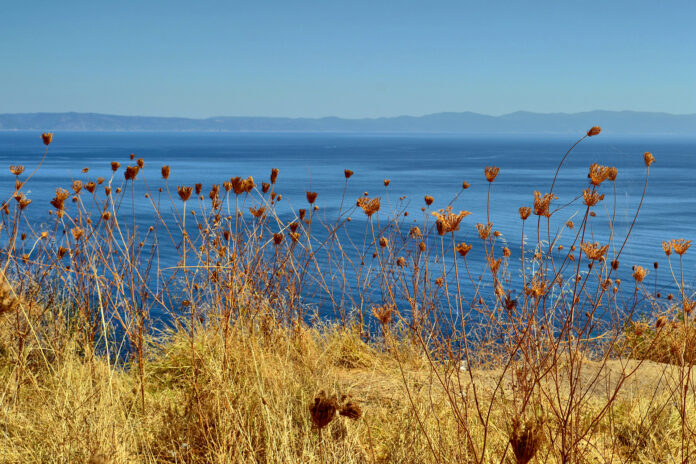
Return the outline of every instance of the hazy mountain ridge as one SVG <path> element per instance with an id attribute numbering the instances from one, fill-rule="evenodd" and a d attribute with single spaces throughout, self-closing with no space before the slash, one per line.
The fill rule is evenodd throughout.
<path id="1" fill-rule="evenodd" d="M 311 132 L 376 132 L 480 133 L 574 133 L 594 125 L 600 125 L 606 132 L 614 134 L 696 134 L 696 114 L 680 115 L 652 112 L 618 111 L 594 111 L 578 113 L 536 113 L 520 111 L 500 116 L 493 116 L 469 112 L 447 112 L 418 116 L 408 116 L 350 119 L 336 117 L 304 118 L 222 116 L 202 119 L 171 117 L 124 116 L 93 113 L 30 113 L 0 114 L 0 130 L 139 131 L 215 131 L 238 132 L 270 131 Z"/>

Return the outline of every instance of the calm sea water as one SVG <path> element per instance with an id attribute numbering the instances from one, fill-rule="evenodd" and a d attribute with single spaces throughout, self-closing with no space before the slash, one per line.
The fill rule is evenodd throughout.
<path id="1" fill-rule="evenodd" d="M 491 220 L 515 254 L 520 247 L 521 233 L 518 207 L 532 205 L 534 190 L 548 192 L 558 162 L 577 138 L 566 136 L 363 135 L 355 134 L 107 133 L 55 133 L 46 161 L 25 191 L 34 202 L 27 212 L 38 226 L 48 221 L 49 202 L 58 186 L 69 188 L 72 179 L 95 179 L 99 176 L 109 177 L 111 160 L 127 164 L 130 152 L 146 159 L 145 175 L 151 189 L 160 186 L 160 166 L 171 165 L 170 185 L 191 185 L 200 181 L 206 192 L 214 182 L 220 184 L 233 176 L 253 176 L 257 183 L 267 179 L 272 167 L 281 169 L 276 190 L 284 195 L 279 210 L 284 214 L 306 207 L 305 190 L 317 191 L 321 214 L 331 223 L 344 192 L 344 168 L 355 172 L 347 186 L 346 205 L 351 205 L 366 191 L 372 196 L 381 196 L 385 211 L 401 203 L 410 214 L 403 224 L 422 219 L 423 196 L 433 195 L 435 208 L 446 207 L 459 192 L 453 208 L 470 210 L 473 214 L 464 220 L 457 239 L 480 244 L 474 225 L 486 222 L 486 199 L 488 184 L 482 171 L 487 164 L 501 168 L 491 195 Z M 648 268 L 651 288 L 657 276 L 657 290 L 664 294 L 676 291 L 660 242 L 674 238 L 696 239 L 696 137 L 614 137 L 602 135 L 583 141 L 568 158 L 553 190 L 560 196 L 555 205 L 565 204 L 579 196 L 587 185 L 588 166 L 594 162 L 618 167 L 615 238 L 624 237 L 640 200 L 646 173 L 642 153 L 650 150 L 657 159 L 651 170 L 646 197 L 634 229 L 621 258 L 620 278 L 630 279 L 630 265 L 637 264 Z M 45 151 L 37 132 L 0 132 L 0 165 L 4 171 L 0 178 L 0 190 L 10 196 L 15 180 L 5 167 L 23 163 L 31 172 Z M 607 181 L 600 190 L 607 195 L 594 222 L 592 241 L 606 242 L 606 216 L 613 208 L 613 188 Z M 687 283 L 692 290 L 696 277 L 696 246 L 684 256 Z M 584 205 L 578 199 L 559 214 L 559 225 L 571 217 L 579 224 Z M 364 228 L 363 215 L 355 214 L 351 233 L 361 236 Z M 153 223 L 151 209 L 143 208 L 137 219 L 143 227 Z M 473 263 L 482 259 L 481 247 L 475 247 L 469 256 Z M 611 249 L 616 252 L 623 241 L 616 240 Z M 470 183 L 471 187 L 462 192 L 462 181 Z M 383 183 L 385 177 L 392 181 L 386 190 Z M 655 260 L 661 265 L 657 271 L 652 270 Z M 85 167 L 91 168 L 87 175 L 79 172 Z"/>

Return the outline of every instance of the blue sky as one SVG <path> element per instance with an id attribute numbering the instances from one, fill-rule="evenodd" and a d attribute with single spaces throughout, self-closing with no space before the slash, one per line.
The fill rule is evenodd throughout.
<path id="1" fill-rule="evenodd" d="M 696 1 L 476 1 L 271 1 L 221 2 L 202 0 L 156 2 L 148 1 L 64 1 L 0 0 L 0 113 L 83 111 L 120 114 L 201 117 L 228 115 L 313 117 L 323 116 L 366 117 L 424 114 L 443 111 L 472 111 L 497 115 L 520 110 L 543 112 L 575 112 L 597 109 L 658 111 L 696 114 Z"/>

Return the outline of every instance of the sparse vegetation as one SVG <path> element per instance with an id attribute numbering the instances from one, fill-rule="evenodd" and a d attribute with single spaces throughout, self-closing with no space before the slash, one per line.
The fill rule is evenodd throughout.
<path id="1" fill-rule="evenodd" d="M 277 169 L 259 186 L 253 178 L 234 177 L 214 186 L 167 184 L 175 167 L 152 168 L 132 154 L 127 167 L 112 161 L 112 177 L 91 179 L 88 169 L 66 189 L 58 187 L 51 203 L 51 228 L 39 231 L 26 215 L 33 202 L 24 192 L 38 166 L 26 176 L 24 166 L 10 166 L 16 189 L 2 205 L 0 300 L 1 457 L 4 462 L 172 463 L 235 462 L 297 463 L 527 462 L 688 462 L 696 460 L 696 327 L 693 322 L 694 296 L 685 289 L 683 257 L 691 241 L 671 238 L 662 243 L 679 293 L 662 298 L 645 288 L 646 269 L 635 262 L 630 283 L 617 277 L 619 262 L 636 220 L 623 237 L 616 237 L 611 205 L 604 234 L 593 227 L 601 204 L 616 199 L 617 168 L 592 164 L 587 179 L 578 179 L 578 198 L 557 200 L 554 177 L 547 192 L 534 191 L 532 204 L 519 206 L 523 237 L 517 260 L 495 224 L 490 203 L 499 169 L 487 165 L 488 198 L 486 223 L 467 224 L 468 211 L 431 208 L 435 200 L 426 191 L 418 225 L 405 226 L 405 210 L 376 196 L 346 200 L 330 220 L 322 213 L 321 191 L 306 191 L 307 206 L 288 219 L 278 213 Z M 136 195 L 144 195 L 151 207 L 152 225 L 144 229 L 136 221 Z M 308 302 L 319 299 L 336 314 L 332 321 L 322 320 Z M 345 230 L 358 215 L 364 226 L 362 241 L 354 241 Z M 456 233 L 465 226 L 478 234 L 474 243 L 460 243 Z M 644 197 L 654 155 L 646 153 L 636 161 L 646 166 Z M 151 170 L 164 180 L 162 189 L 151 189 L 146 179 Z M 161 265 L 160 252 L 176 252 L 177 266 Z M 483 262 L 469 262 L 473 248 L 485 250 Z M 566 211 L 575 205 L 580 213 L 572 222 Z M 601 133 L 595 126 L 578 142 Z M 153 314 L 166 314 L 165 323 L 152 321 Z M 556 176 L 573 149 L 561 157 Z M 47 152 L 52 134 L 42 135 Z M 354 171 L 344 170 L 346 186 Z"/>

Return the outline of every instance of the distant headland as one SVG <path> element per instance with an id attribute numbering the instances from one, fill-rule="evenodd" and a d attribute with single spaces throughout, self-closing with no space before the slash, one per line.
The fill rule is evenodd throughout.
<path id="1" fill-rule="evenodd" d="M 574 133 L 594 125 L 600 125 L 607 134 L 663 134 L 696 135 L 696 114 L 679 115 L 655 112 L 620 111 L 603 111 L 599 110 L 579 113 L 537 113 L 521 111 L 499 116 L 493 116 L 470 112 L 445 112 L 426 115 L 352 119 L 336 117 L 304 118 L 224 116 L 201 119 L 173 117 L 130 116 L 75 112 L 57 113 L 26 113 L 0 114 L 0 130 L 83 131 L 206 131 L 229 132 L 348 132 L 371 133 L 445 133 L 478 134 L 553 134 Z"/>

